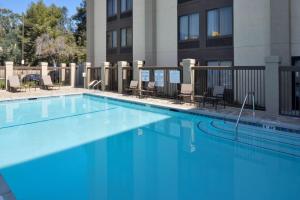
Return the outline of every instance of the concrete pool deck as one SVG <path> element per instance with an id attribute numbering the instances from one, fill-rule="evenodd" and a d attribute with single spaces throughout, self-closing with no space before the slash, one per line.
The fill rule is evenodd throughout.
<path id="1" fill-rule="evenodd" d="M 14 93 L 9 92 L 0 90 L 0 101 L 22 99 L 26 98 L 45 97 L 78 94 L 84 94 L 84 93 L 102 96 L 122 100 L 130 101 L 140 103 L 145 103 L 157 106 L 181 110 L 199 114 L 214 116 L 221 118 L 225 118 L 229 119 L 236 120 L 240 110 L 239 108 L 229 107 L 227 106 L 225 109 L 220 105 L 217 110 L 208 103 L 204 109 L 203 107 L 197 108 L 195 104 L 185 103 L 181 104 L 176 101 L 172 99 L 152 98 L 138 98 L 135 96 L 119 94 L 114 92 L 106 92 L 90 90 L 80 88 L 62 87 L 61 88 L 52 90 L 48 90 L 32 89 L 30 91 Z M 261 123 L 266 124 L 272 126 L 278 126 L 290 129 L 300 130 L 300 118 L 291 117 L 285 116 L 272 116 L 263 111 L 256 111 L 256 116 L 254 120 L 252 116 L 252 111 L 246 109 L 243 113 L 242 120 L 257 123 Z"/>

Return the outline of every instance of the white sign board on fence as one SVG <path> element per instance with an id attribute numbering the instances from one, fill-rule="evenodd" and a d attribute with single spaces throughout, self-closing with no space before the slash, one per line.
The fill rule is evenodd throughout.
<path id="1" fill-rule="evenodd" d="M 141 73 L 141 77 L 142 81 L 147 82 L 150 80 L 150 74 L 149 70 L 142 70 Z"/>
<path id="2" fill-rule="evenodd" d="M 180 71 L 176 70 L 171 70 L 169 71 L 170 83 L 175 83 L 179 84 L 180 82 Z"/>
<path id="3" fill-rule="evenodd" d="M 155 85 L 159 87 L 163 87 L 164 85 L 164 71 L 162 70 L 155 70 Z"/>

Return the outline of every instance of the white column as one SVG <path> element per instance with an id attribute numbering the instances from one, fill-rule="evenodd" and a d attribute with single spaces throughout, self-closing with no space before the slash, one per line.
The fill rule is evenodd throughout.
<path id="1" fill-rule="evenodd" d="M 277 56 L 271 56 L 265 58 L 266 67 L 265 74 L 265 91 L 266 103 L 265 101 L 266 107 L 266 111 L 270 114 L 275 116 L 279 114 L 279 67 L 281 59 Z"/>
<path id="2" fill-rule="evenodd" d="M 71 69 L 70 74 L 70 86 L 73 88 L 75 88 L 76 84 L 76 64 L 74 63 L 70 63 L 70 71 Z"/>
<path id="3" fill-rule="evenodd" d="M 61 66 L 60 75 L 60 81 L 61 83 L 65 82 L 65 76 L 66 72 L 65 74 L 66 68 L 66 63 L 61 63 L 60 68 Z"/>
<path id="4" fill-rule="evenodd" d="M 6 70 L 5 73 L 6 71 L 5 75 L 6 73 L 5 77 L 6 83 L 6 91 L 8 89 L 8 85 L 7 82 L 9 77 L 12 76 L 13 76 L 13 64 L 15 63 L 11 62 L 5 62 L 5 66 Z"/>
<path id="5" fill-rule="evenodd" d="M 128 66 L 128 62 L 124 61 L 119 61 L 118 64 L 118 93 L 123 93 L 123 68 Z"/>
<path id="6" fill-rule="evenodd" d="M 138 88 L 141 89 L 142 87 L 141 71 L 144 66 L 144 62 L 142 61 L 135 61 L 133 65 L 133 80 L 137 80 L 138 82 Z"/>
<path id="7" fill-rule="evenodd" d="M 41 74 L 42 78 L 43 76 L 47 76 L 48 74 L 48 63 L 46 62 L 42 62 L 40 64 L 41 70 Z"/>
<path id="8" fill-rule="evenodd" d="M 105 69 L 109 68 L 110 64 L 109 62 L 103 62 L 101 65 L 101 73 L 102 87 L 102 91 L 105 91 L 105 89 L 108 84 L 108 77 L 107 70 Z"/>
<path id="9" fill-rule="evenodd" d="M 91 66 L 91 63 L 89 62 L 85 62 L 84 65 L 84 71 L 85 75 L 84 80 L 84 87 L 87 88 L 88 88 L 88 84 L 90 83 L 90 74 L 88 68 L 92 67 Z"/>
<path id="10" fill-rule="evenodd" d="M 191 77 L 191 68 L 195 66 L 196 60 L 194 59 L 184 59 L 183 62 L 183 83 L 187 84 L 191 84 L 192 83 L 191 80 L 192 82 Z"/>

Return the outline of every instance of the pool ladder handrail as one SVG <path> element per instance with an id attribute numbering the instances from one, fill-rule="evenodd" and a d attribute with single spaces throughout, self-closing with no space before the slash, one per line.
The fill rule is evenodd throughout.
<path id="1" fill-rule="evenodd" d="M 254 119 L 255 117 L 255 94 L 254 92 L 250 92 L 246 95 L 241 108 L 237 121 L 235 127 L 236 132 L 238 131 L 238 127 L 240 122 L 240 119 L 242 115 L 245 105 L 250 95 L 251 97 L 252 95 L 252 115 Z"/>

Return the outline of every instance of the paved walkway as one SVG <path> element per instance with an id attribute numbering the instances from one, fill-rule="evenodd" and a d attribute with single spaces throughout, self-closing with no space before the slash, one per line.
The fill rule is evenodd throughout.
<path id="1" fill-rule="evenodd" d="M 223 118 L 228 118 L 236 120 L 240 110 L 239 108 L 227 107 L 225 109 L 220 105 L 217 110 L 209 104 L 204 108 L 198 108 L 193 104 L 186 103 L 180 104 L 174 100 L 167 99 L 153 98 L 143 98 L 141 99 L 134 96 L 123 95 L 118 93 L 89 90 L 77 88 L 63 87 L 53 90 L 47 90 L 33 89 L 29 91 L 24 92 L 12 93 L 0 90 L 0 100 L 8 100 L 28 98 L 38 97 L 53 96 L 57 96 L 64 95 L 89 93 L 102 96 L 131 101 L 150 104 L 163 107 L 172 108 L 178 109 L 201 114 L 217 116 Z M 263 111 L 256 111 L 256 117 L 254 120 L 252 117 L 252 110 L 246 110 L 243 114 L 242 120 L 253 122 L 260 122 L 272 126 L 279 125 L 287 128 L 298 129 L 300 130 L 300 118 L 296 118 L 283 116 L 272 116 Z"/>

